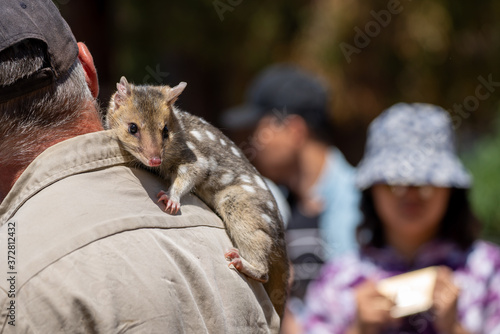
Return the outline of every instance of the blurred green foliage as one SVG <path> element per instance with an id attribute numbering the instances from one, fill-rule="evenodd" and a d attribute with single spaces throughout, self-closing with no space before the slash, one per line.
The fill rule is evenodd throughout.
<path id="1" fill-rule="evenodd" d="M 474 177 L 473 186 L 469 194 L 470 199 L 475 213 L 481 221 L 483 225 L 483 237 L 500 244 L 500 112 L 494 124 L 494 131 L 476 142 L 463 157 L 466 167 L 470 170 Z"/>

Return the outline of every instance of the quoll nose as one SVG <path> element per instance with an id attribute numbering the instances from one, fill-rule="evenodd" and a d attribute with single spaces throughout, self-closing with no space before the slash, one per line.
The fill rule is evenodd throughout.
<path id="1" fill-rule="evenodd" d="M 151 167 L 155 167 L 161 165 L 161 158 L 157 157 L 154 157 L 149 160 L 149 164 Z"/>

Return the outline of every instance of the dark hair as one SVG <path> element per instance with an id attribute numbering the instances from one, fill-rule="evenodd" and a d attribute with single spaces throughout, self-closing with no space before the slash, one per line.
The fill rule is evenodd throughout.
<path id="1" fill-rule="evenodd" d="M 276 108 L 263 114 L 265 116 L 271 116 L 280 124 L 284 124 L 288 118 L 285 117 L 292 115 L 296 115 L 302 118 L 308 127 L 309 131 L 311 137 L 326 144 L 334 145 L 332 136 L 333 132 L 333 125 L 330 119 L 326 110 L 318 111 L 314 111 L 310 110 L 309 114 L 302 112 L 298 112 L 294 110 L 287 110 L 285 107 L 284 111 L 281 111 Z"/>
<path id="2" fill-rule="evenodd" d="M 441 225 L 438 233 L 438 237 L 444 240 L 448 240 L 454 242 L 464 250 L 471 246 L 478 237 L 482 226 L 473 213 L 467 195 L 467 189 L 462 189 L 452 188 L 447 210 L 441 222 Z M 371 247 L 382 248 L 386 243 L 384 235 L 383 225 L 375 209 L 371 189 L 363 191 L 360 207 L 363 214 L 363 219 L 356 232 L 358 242 L 362 248 Z"/>

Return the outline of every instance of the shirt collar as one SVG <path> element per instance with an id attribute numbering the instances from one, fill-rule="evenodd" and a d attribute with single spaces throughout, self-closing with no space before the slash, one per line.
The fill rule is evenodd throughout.
<path id="1" fill-rule="evenodd" d="M 75 137 L 56 144 L 50 147 L 40 154 L 26 169 L 21 175 L 3 201 L 0 205 L 0 227 L 12 217 L 23 204 L 37 193 L 52 184 L 71 175 L 82 173 L 115 165 L 126 163 L 133 160 L 131 155 L 122 148 L 121 144 L 113 137 L 111 130 L 91 133 Z"/>

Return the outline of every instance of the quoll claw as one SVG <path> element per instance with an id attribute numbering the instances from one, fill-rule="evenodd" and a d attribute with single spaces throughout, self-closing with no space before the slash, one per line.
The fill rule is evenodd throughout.
<path id="1" fill-rule="evenodd" d="M 224 255 L 226 259 L 226 260 L 230 261 L 234 259 L 234 258 L 238 258 L 240 257 L 239 252 L 239 250 L 235 248 L 231 248 L 227 250 Z"/>
<path id="2" fill-rule="evenodd" d="M 224 256 L 228 262 L 228 266 L 232 265 L 235 269 L 249 277 L 257 281 L 264 283 L 268 281 L 268 277 L 267 273 L 258 270 L 244 259 L 240 255 L 238 249 L 234 248 L 230 248 L 225 252 Z"/>
<path id="3" fill-rule="evenodd" d="M 230 248 L 232 249 L 228 249 L 224 255 L 227 261 L 229 261 L 228 266 L 233 265 L 239 272 L 243 268 L 243 264 L 241 259 L 239 253 L 238 249 L 234 248 Z"/>
<path id="4" fill-rule="evenodd" d="M 180 208 L 180 203 L 171 199 L 167 194 L 166 192 L 162 191 L 160 191 L 157 196 L 158 198 L 158 203 L 160 202 L 164 202 L 165 206 L 165 207 L 164 211 L 170 214 L 176 214 L 179 212 Z"/>

